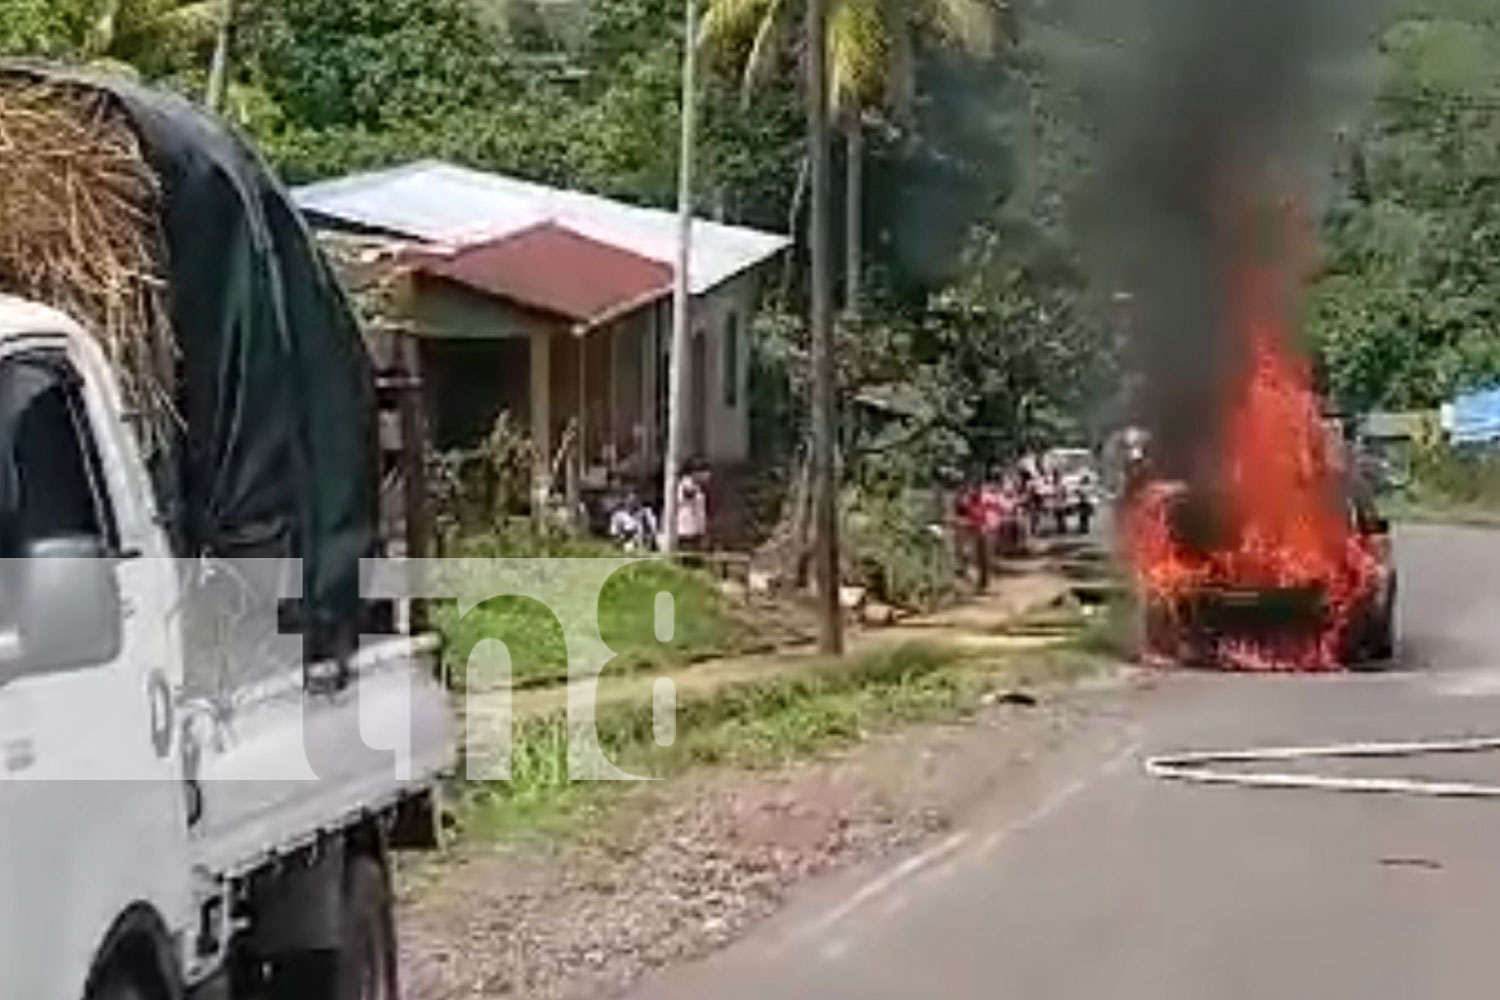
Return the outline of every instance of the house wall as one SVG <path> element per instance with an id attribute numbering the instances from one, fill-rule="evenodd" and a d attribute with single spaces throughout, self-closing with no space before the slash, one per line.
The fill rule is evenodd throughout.
<path id="1" fill-rule="evenodd" d="M 608 339 L 614 378 L 611 385 L 609 404 L 613 418 L 613 444 L 619 456 L 640 455 L 649 461 L 648 392 L 647 371 L 650 359 L 652 320 L 650 310 L 644 310 L 615 324 Z M 643 471 L 650 465 L 643 463 Z"/>
<path id="2" fill-rule="evenodd" d="M 634 453 L 642 441 L 647 445 L 646 469 L 663 456 L 666 429 L 667 379 L 672 314 L 670 304 L 663 303 L 636 313 L 586 337 L 586 424 L 590 461 L 597 461 L 612 446 L 619 459 Z M 749 457 L 749 387 L 750 331 L 759 297 L 758 278 L 750 273 L 695 299 L 690 335 L 702 338 L 703 372 L 701 426 L 688 413 L 687 442 L 702 441 L 707 460 L 720 465 L 740 464 Z M 546 339 L 551 350 L 543 383 L 550 389 L 550 445 L 556 449 L 569 422 L 578 415 L 579 344 L 565 323 L 444 282 L 422 281 L 410 301 L 411 321 L 423 337 L 455 340 Z M 516 373 L 496 371 L 496 392 L 520 425 L 530 426 L 538 386 Z M 507 366 L 523 357 L 518 352 L 504 352 Z M 693 400 L 696 389 L 690 384 L 688 398 Z"/>
<path id="3" fill-rule="evenodd" d="M 437 449 L 472 448 L 489 434 L 501 412 L 506 410 L 513 425 L 526 429 L 530 423 L 530 341 L 517 338 L 470 339 L 447 338 L 423 338 L 419 343 L 423 380 L 423 403 L 431 442 Z"/>
<path id="4" fill-rule="evenodd" d="M 505 337 L 528 337 L 539 331 L 555 332 L 565 328 L 556 318 L 517 307 L 503 301 L 445 281 L 427 279 L 418 281 L 408 303 L 412 323 L 423 335 L 457 339 L 493 339 Z"/>
<path id="5" fill-rule="evenodd" d="M 748 382 L 750 328 L 758 301 L 758 283 L 753 275 L 747 275 L 725 284 L 697 301 L 693 316 L 693 335 L 705 337 L 706 357 L 706 434 L 707 458 L 713 463 L 736 464 L 747 460 L 749 455 L 749 415 Z M 736 333 L 729 332 L 732 323 L 738 328 Z"/>

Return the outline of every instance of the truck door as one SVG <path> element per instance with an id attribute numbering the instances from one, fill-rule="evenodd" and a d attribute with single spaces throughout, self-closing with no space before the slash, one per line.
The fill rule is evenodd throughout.
<path id="1" fill-rule="evenodd" d="M 110 416 L 65 351 L 32 351 L 0 356 L 0 709 L 0 997 L 34 1000 L 81 1000 L 90 968 L 112 925 L 131 908 L 148 907 L 170 925 L 185 920 L 189 898 L 184 867 L 185 808 L 175 762 L 169 688 L 164 682 L 169 636 L 154 591 L 137 524 L 121 524 L 120 469 L 108 469 L 97 424 Z"/>

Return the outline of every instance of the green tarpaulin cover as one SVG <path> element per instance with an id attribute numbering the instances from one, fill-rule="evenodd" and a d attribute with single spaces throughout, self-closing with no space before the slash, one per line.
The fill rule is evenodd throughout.
<path id="1" fill-rule="evenodd" d="M 177 401 L 181 423 L 173 447 L 156 468 L 157 492 L 180 555 L 236 558 L 302 557 L 305 624 L 317 648 L 350 641 L 359 606 L 358 560 L 376 553 L 378 515 L 378 449 L 373 371 L 352 310 L 287 193 L 253 149 L 220 121 L 185 99 L 126 81 L 70 69 L 14 63 L 0 66 L 0 72 L 87 88 L 106 95 L 137 131 L 143 152 L 159 178 L 170 314 L 180 352 Z"/>

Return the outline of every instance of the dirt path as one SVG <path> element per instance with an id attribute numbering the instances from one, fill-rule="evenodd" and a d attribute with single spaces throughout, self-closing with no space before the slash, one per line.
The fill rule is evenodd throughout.
<path id="1" fill-rule="evenodd" d="M 852 631 L 847 642 L 850 657 L 920 641 L 1016 649 L 1035 643 L 1025 637 L 997 635 L 997 631 L 1024 614 L 1049 605 L 1067 592 L 1071 584 L 1066 577 L 1047 568 L 1036 568 L 995 579 L 989 592 L 931 615 L 914 618 L 892 627 Z M 809 646 L 767 654 L 714 660 L 680 668 L 666 675 L 675 682 L 678 698 L 703 697 L 724 686 L 756 678 L 777 677 L 819 668 L 827 663 Z M 570 690 L 580 690 L 582 683 L 518 691 L 511 695 L 514 717 L 518 719 L 562 711 L 568 704 Z M 654 673 L 599 681 L 595 706 L 604 707 L 617 702 L 649 699 L 657 677 Z M 470 695 L 470 711 L 485 711 L 487 698 L 504 696 Z"/>

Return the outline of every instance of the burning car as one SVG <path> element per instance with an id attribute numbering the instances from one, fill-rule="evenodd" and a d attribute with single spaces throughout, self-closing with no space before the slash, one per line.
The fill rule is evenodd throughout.
<path id="1" fill-rule="evenodd" d="M 1144 593 L 1143 655 L 1148 661 L 1247 670 L 1326 670 L 1362 667 L 1390 659 L 1394 655 L 1397 576 L 1391 554 L 1388 522 L 1376 511 L 1365 490 L 1352 477 L 1343 484 L 1340 499 L 1347 518 L 1347 550 L 1343 561 L 1326 563 L 1324 576 L 1313 573 L 1279 578 L 1214 572 L 1225 564 L 1224 553 L 1235 551 L 1236 540 L 1222 536 L 1223 524 L 1215 515 L 1216 501 L 1196 494 L 1184 483 L 1153 483 L 1147 491 L 1159 506 L 1172 544 L 1183 561 L 1181 585 L 1147 586 Z"/>
<path id="2" fill-rule="evenodd" d="M 1395 577 L 1386 522 L 1379 516 L 1339 435 L 1329 432 L 1308 366 L 1293 347 L 1274 269 L 1245 268 L 1232 324 L 1243 351 L 1235 380 L 1224 388 L 1222 409 L 1193 461 L 1174 467 L 1192 469 L 1190 476 L 1172 476 L 1152 467 L 1150 447 L 1138 486 L 1126 500 L 1120 528 L 1144 611 L 1144 654 L 1147 659 L 1247 670 L 1322 671 L 1343 669 L 1391 656 L 1394 646 Z"/>

